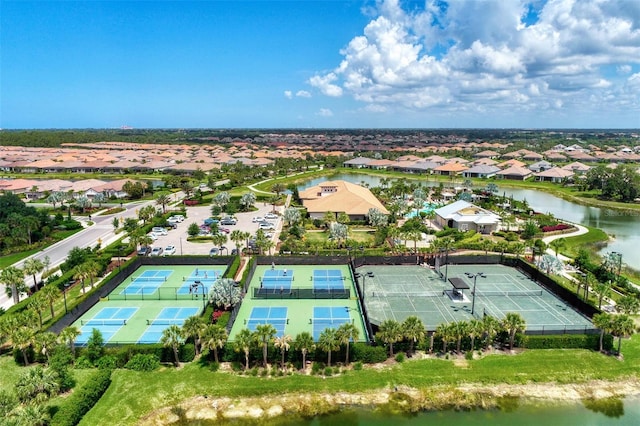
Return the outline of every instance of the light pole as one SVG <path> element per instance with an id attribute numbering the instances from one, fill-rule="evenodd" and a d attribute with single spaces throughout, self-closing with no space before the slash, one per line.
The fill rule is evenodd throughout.
<path id="1" fill-rule="evenodd" d="M 65 314 L 69 313 L 68 312 L 67 305 L 66 293 L 68 288 L 70 284 L 68 282 L 64 284 L 63 295 L 64 302 Z"/>
<path id="2" fill-rule="evenodd" d="M 362 297 L 363 305 L 365 300 L 366 284 L 366 277 L 372 278 L 375 276 L 373 272 L 369 271 L 370 272 L 357 273 L 353 274 L 357 281 L 358 278 L 362 278 Z"/>
<path id="3" fill-rule="evenodd" d="M 477 278 L 479 277 L 486 278 L 486 276 L 481 272 L 479 272 L 474 274 L 468 273 L 466 273 L 466 276 L 471 279 L 473 279 L 472 301 L 472 307 L 471 314 L 473 315 L 475 311 L 476 288 Z"/>

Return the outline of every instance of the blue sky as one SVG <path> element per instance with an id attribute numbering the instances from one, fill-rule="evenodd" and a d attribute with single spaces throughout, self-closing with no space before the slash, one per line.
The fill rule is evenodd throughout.
<path id="1" fill-rule="evenodd" d="M 313 1 L 18 1 L 0 1 L 0 128 L 112 128 L 126 125 L 138 128 L 347 128 L 370 127 L 411 128 L 503 127 L 552 128 L 640 128 L 640 0 L 595 0 L 345 1 L 335 0 Z"/>

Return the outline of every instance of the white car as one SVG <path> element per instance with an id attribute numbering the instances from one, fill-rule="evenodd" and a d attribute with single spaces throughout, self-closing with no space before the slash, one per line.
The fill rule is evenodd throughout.
<path id="1" fill-rule="evenodd" d="M 156 233 L 152 232 L 151 232 L 147 234 L 153 241 L 156 241 L 158 239 L 158 235 Z"/>
<path id="2" fill-rule="evenodd" d="M 176 249 L 175 246 L 171 245 L 169 245 L 165 247 L 164 252 L 164 256 L 167 256 L 172 255 L 176 253 Z"/>
<path id="3" fill-rule="evenodd" d="M 263 217 L 266 219 L 277 219 L 280 217 L 277 214 L 270 212 Z"/>
<path id="4" fill-rule="evenodd" d="M 153 247 L 153 248 L 151 251 L 150 256 L 161 256 L 163 252 L 163 249 L 160 247 Z"/>
<path id="5" fill-rule="evenodd" d="M 252 222 L 255 223 L 259 223 L 264 221 L 264 218 L 259 216 L 255 216 L 257 217 L 253 217 Z"/>
<path id="6" fill-rule="evenodd" d="M 259 225 L 259 227 L 260 229 L 265 230 L 271 230 L 275 229 L 275 226 L 273 224 L 269 223 L 264 223 L 264 222 Z"/>
<path id="7" fill-rule="evenodd" d="M 183 222 L 184 220 L 185 219 L 183 215 L 172 215 L 168 220 L 168 221 Z"/>
<path id="8" fill-rule="evenodd" d="M 163 227 L 153 227 L 152 230 L 153 233 L 157 235 L 168 235 L 167 232 L 167 230 Z"/>

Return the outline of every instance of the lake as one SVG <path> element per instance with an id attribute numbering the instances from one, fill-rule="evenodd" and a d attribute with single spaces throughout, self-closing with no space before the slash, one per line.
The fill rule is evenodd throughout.
<path id="1" fill-rule="evenodd" d="M 562 199 L 545 192 L 529 189 L 503 188 L 499 187 L 499 195 L 505 194 L 506 196 L 521 200 L 525 199 L 534 210 L 544 213 L 551 213 L 557 218 L 584 225 L 601 229 L 614 238 L 600 253 L 615 251 L 622 254 L 624 263 L 630 265 L 640 265 L 640 250 L 636 250 L 640 245 L 640 212 L 629 212 L 596 207 L 585 206 Z M 328 180 L 343 180 L 357 184 L 365 184 L 369 186 L 379 186 L 381 177 L 358 174 L 341 173 L 330 177 L 324 177 L 311 180 L 299 185 L 299 191 Z M 440 185 L 438 181 L 430 180 L 426 177 L 417 178 L 429 186 Z"/>

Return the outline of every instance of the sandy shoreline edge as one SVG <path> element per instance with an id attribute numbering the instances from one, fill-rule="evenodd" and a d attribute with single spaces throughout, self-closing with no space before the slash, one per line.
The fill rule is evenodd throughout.
<path id="1" fill-rule="evenodd" d="M 299 414 L 310 416 L 333 412 L 347 406 L 360 406 L 373 408 L 386 406 L 399 412 L 415 412 L 425 410 L 441 410 L 483 408 L 488 409 L 500 407 L 501 399 L 508 398 L 522 398 L 548 403 L 564 403 L 631 396 L 640 396 L 640 378 L 630 378 L 620 381 L 592 381 L 574 384 L 540 383 L 511 385 L 507 384 L 484 385 L 472 384 L 463 384 L 456 386 L 437 386 L 420 389 L 404 386 L 353 393 L 346 392 L 268 395 L 260 397 L 238 398 L 197 396 L 183 401 L 171 407 L 163 407 L 146 416 L 137 423 L 141 426 L 165 425 L 184 419 L 190 420 L 257 419 L 272 418 L 288 414 Z"/>

